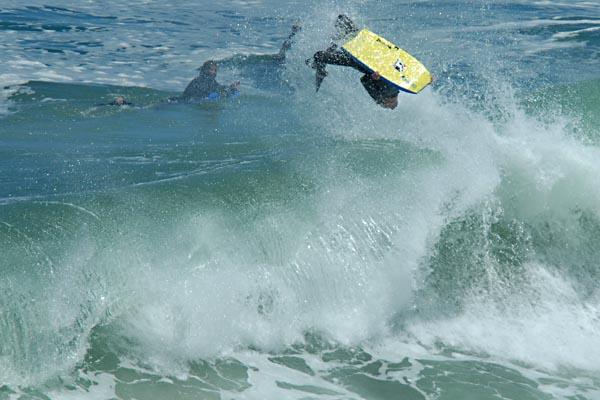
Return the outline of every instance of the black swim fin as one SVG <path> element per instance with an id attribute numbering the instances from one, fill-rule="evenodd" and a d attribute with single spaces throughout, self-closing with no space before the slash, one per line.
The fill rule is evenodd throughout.
<path id="1" fill-rule="evenodd" d="M 343 14 L 339 14 L 334 25 L 337 31 L 337 35 L 336 35 L 335 39 L 344 39 L 349 35 L 354 34 L 360 30 L 353 21 L 347 16 Z"/>
<path id="2" fill-rule="evenodd" d="M 326 70 L 325 69 L 325 65 L 321 63 L 318 63 L 314 58 L 309 58 L 305 60 L 306 65 L 316 70 L 316 91 L 318 92 L 319 89 L 324 79 L 328 74 Z"/>
<path id="3" fill-rule="evenodd" d="M 324 79 L 328 74 L 326 70 L 324 69 L 317 69 L 316 74 L 316 91 L 318 92 L 319 89 Z"/>

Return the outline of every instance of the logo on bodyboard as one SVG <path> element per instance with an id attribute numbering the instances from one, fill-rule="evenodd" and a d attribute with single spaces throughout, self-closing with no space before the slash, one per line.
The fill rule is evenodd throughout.
<path id="1" fill-rule="evenodd" d="M 405 63 L 404 65 L 400 59 L 398 59 L 394 64 L 394 68 L 398 71 L 400 72 L 404 72 L 405 68 Z"/>

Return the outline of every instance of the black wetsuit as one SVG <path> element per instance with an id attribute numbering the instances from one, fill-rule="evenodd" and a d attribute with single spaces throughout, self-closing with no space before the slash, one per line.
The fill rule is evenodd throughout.
<path id="1" fill-rule="evenodd" d="M 200 75 L 192 80 L 188 85 L 181 96 L 180 99 L 188 101 L 211 100 L 217 100 L 223 97 L 227 97 L 233 95 L 238 92 L 237 89 L 227 86 L 219 84 L 214 77 L 207 74 L 200 73 Z"/>
<path id="2" fill-rule="evenodd" d="M 123 106 L 127 105 L 128 106 L 132 106 L 133 104 L 125 100 L 122 101 L 124 102 L 119 102 L 115 100 L 114 99 L 111 103 L 107 103 L 106 105 Z"/>
<path id="3" fill-rule="evenodd" d="M 364 74 L 361 78 L 361 82 L 363 86 L 372 98 L 379 104 L 388 98 L 398 96 L 399 90 L 386 82 L 382 79 L 373 79 L 371 71 L 354 59 L 345 51 L 339 48 L 336 44 L 332 44 L 327 50 L 316 52 L 313 57 L 312 66 L 316 71 L 316 90 L 318 91 L 323 80 L 327 76 L 326 67 L 327 64 L 352 67 Z M 357 33 L 358 29 L 350 19 L 344 15 L 340 15 L 336 22 L 336 27 L 340 33 L 340 37 L 351 35 Z"/>
<path id="4" fill-rule="evenodd" d="M 122 101 L 124 102 L 118 102 L 116 99 L 108 103 L 101 103 L 94 105 L 97 106 L 134 106 L 134 104 L 125 100 Z"/>
<path id="5" fill-rule="evenodd" d="M 316 69 L 317 91 L 322 81 L 327 74 L 324 66 L 328 64 L 352 67 L 364 74 L 361 78 L 361 83 L 368 93 L 377 103 L 381 103 L 387 98 L 398 96 L 399 90 L 390 85 L 382 79 L 373 79 L 369 70 L 354 59 L 342 49 L 339 49 L 334 45 L 326 50 L 317 52 L 313 57 L 314 62 L 312 66 Z"/>

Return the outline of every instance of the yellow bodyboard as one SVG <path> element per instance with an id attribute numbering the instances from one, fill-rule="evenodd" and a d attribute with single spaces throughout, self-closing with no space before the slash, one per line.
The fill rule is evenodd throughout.
<path id="1" fill-rule="evenodd" d="M 401 90 L 413 93 L 418 93 L 424 88 L 432 82 L 431 75 L 424 65 L 411 55 L 397 46 L 367 29 L 363 29 L 352 39 L 341 47 L 346 51 L 357 61 L 372 71 L 377 71 L 381 76 L 384 79 Z"/>

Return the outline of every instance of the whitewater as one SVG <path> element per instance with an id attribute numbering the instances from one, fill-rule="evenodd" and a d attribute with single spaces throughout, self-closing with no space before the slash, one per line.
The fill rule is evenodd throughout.
<path id="1" fill-rule="evenodd" d="M 144 0 L 126 2 L 23 1 L 5 0 L 0 3 L 0 279 L 0 399 L 570 399 L 600 399 L 600 99 L 600 3 L 586 1 L 338 1 L 282 2 L 271 0 L 210 2 L 197 0 L 180 5 Z M 362 88 L 357 71 L 332 66 L 318 94 L 314 89 L 314 72 L 304 61 L 327 46 L 340 12 L 415 54 L 435 75 L 435 83 L 418 95 L 401 94 L 396 111 L 379 108 Z M 219 61 L 218 82 L 241 81 L 239 98 L 203 104 L 172 104 L 166 100 L 179 94 L 208 58 Z M 272 60 L 295 23 L 302 25 L 283 65 Z M 105 105 L 121 94 L 134 105 L 122 107 Z"/>

